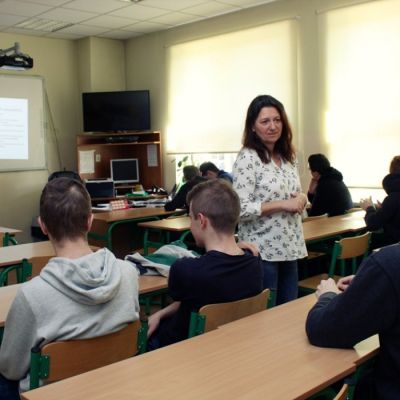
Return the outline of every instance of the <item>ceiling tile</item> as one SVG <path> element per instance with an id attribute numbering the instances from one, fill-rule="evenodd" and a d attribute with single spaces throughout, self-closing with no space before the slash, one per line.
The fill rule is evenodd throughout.
<path id="1" fill-rule="evenodd" d="M 257 5 L 269 3 L 277 1 L 278 0 L 218 0 L 219 2 L 229 4 L 234 5 L 245 8 L 248 7 L 256 6 Z"/>
<path id="2" fill-rule="evenodd" d="M 170 1 L 162 0 L 146 0 L 145 4 L 148 6 L 154 7 L 158 7 L 162 9 L 166 9 L 176 11 L 201 4 L 207 2 L 207 0 L 175 0 Z"/>
<path id="3" fill-rule="evenodd" d="M 113 0 L 112 1 L 108 0 L 74 0 L 64 5 L 64 8 L 76 9 L 77 10 L 92 12 L 100 14 L 107 13 L 114 10 L 120 9 L 126 7 L 128 3 L 124 3 L 119 1 Z"/>
<path id="4" fill-rule="evenodd" d="M 9 26 L 16 24 L 26 19 L 26 17 L 12 15 L 4 14 L 0 14 L 0 25 Z"/>
<path id="5" fill-rule="evenodd" d="M 199 19 L 199 17 L 194 15 L 186 14 L 177 12 L 173 12 L 156 18 L 154 18 L 150 21 L 155 22 L 157 22 L 163 24 L 167 24 L 172 26 L 175 25 L 185 24 Z"/>
<path id="6" fill-rule="evenodd" d="M 57 8 L 52 10 L 45 13 L 41 14 L 41 17 L 48 19 L 52 19 L 56 20 L 69 22 L 76 23 L 92 18 L 96 14 L 85 12 L 62 8 Z"/>
<path id="7" fill-rule="evenodd" d="M 62 39 L 76 40 L 77 39 L 83 38 L 86 36 L 84 35 L 80 35 L 69 33 L 62 33 L 62 31 L 58 32 L 55 32 L 46 34 L 45 38 L 46 37 Z"/>
<path id="8" fill-rule="evenodd" d="M 119 28 L 138 22 L 138 20 L 118 17 L 109 15 L 103 15 L 98 17 L 92 18 L 89 20 L 85 21 L 85 24 L 88 25 L 109 28 L 107 29 Z"/>
<path id="9" fill-rule="evenodd" d="M 78 35 L 85 36 L 95 36 L 105 32 L 109 30 L 108 28 L 97 27 L 93 26 L 89 26 L 81 24 L 77 24 L 75 25 L 74 25 L 58 31 L 60 33 L 65 33 Z"/>
<path id="10" fill-rule="evenodd" d="M 64 4 L 69 3 L 70 0 L 22 0 L 16 0 L 18 1 L 26 3 L 32 3 L 46 5 L 54 7 L 60 6 Z"/>
<path id="11" fill-rule="evenodd" d="M 48 11 L 50 7 L 42 5 L 30 3 L 23 3 L 13 0 L 5 0 L 0 2 L 0 14 L 10 14 L 29 17 Z"/>
<path id="12" fill-rule="evenodd" d="M 138 20 L 144 20 L 160 16 L 164 14 L 168 13 L 168 11 L 164 9 L 160 9 L 156 8 L 142 6 L 137 4 L 132 5 L 127 7 L 120 10 L 114 11 L 109 14 L 117 16 L 121 16 L 134 18 Z"/>
<path id="13" fill-rule="evenodd" d="M 46 32 L 42 31 L 33 30 L 29 29 L 18 28 L 14 27 L 11 27 L 5 30 L 4 31 L 4 32 L 11 33 L 26 35 L 33 36 L 42 36 L 46 34 Z M 25 52 L 23 48 L 21 49 L 22 53 L 26 53 Z"/>
<path id="14" fill-rule="evenodd" d="M 148 33 L 158 31 L 169 28 L 171 26 L 169 25 L 155 23 L 151 21 L 142 21 L 132 25 L 124 27 L 123 30 L 131 31 L 133 32 Z"/>
<path id="15" fill-rule="evenodd" d="M 112 30 L 97 36 L 113 39 L 117 39 L 122 40 L 131 38 L 135 36 L 139 36 L 141 34 L 136 34 L 133 32 L 124 31 L 120 30 Z"/>
<path id="16" fill-rule="evenodd" d="M 241 10 L 237 7 L 232 5 L 218 3 L 214 1 L 207 1 L 209 2 L 185 9 L 185 12 L 205 17 L 209 17 L 221 14 Z"/>

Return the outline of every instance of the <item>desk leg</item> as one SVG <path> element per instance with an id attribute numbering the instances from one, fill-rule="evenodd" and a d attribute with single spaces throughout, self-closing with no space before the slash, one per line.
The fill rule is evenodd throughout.
<path id="1" fill-rule="evenodd" d="M 148 254 L 148 240 L 149 230 L 147 227 L 144 233 L 144 248 L 143 253 L 144 251 L 144 256 L 147 256 Z"/>

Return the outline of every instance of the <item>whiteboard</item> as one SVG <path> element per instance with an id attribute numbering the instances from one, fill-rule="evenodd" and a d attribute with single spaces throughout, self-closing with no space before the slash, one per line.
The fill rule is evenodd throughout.
<path id="1" fill-rule="evenodd" d="M 10 171 L 46 169 L 46 149 L 44 123 L 44 99 L 43 78 L 36 76 L 22 76 L 6 74 L 0 74 L 0 171 Z"/>

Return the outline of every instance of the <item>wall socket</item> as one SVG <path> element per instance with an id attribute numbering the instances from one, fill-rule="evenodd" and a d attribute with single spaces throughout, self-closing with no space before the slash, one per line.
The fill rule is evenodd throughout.
<path id="1" fill-rule="evenodd" d="M 96 154 L 95 156 L 95 160 L 96 162 L 100 162 L 101 160 L 101 154 Z"/>

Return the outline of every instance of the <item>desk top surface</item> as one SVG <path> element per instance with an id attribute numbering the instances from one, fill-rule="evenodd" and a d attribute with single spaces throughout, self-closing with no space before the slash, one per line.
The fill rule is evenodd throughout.
<path id="1" fill-rule="evenodd" d="M 174 231 L 185 231 L 190 229 L 190 218 L 187 216 L 183 216 L 181 217 L 171 218 L 167 218 L 160 220 L 154 221 L 150 221 L 142 222 L 138 223 L 138 226 L 145 228 L 159 229 L 163 230 Z"/>
<path id="2" fill-rule="evenodd" d="M 19 288 L 22 284 L 15 284 L 10 286 L 0 287 L 0 327 L 4 326 L 5 321 L 9 310 Z M 167 278 L 160 276 L 139 276 L 139 293 L 143 294 L 158 290 L 168 288 L 168 283 Z"/>
<path id="3" fill-rule="evenodd" d="M 362 211 L 358 211 L 353 213 L 327 218 L 319 219 L 308 221 L 303 223 L 303 228 L 304 236 L 306 241 L 317 240 L 322 238 L 340 234 L 351 231 L 356 231 L 365 228 L 364 216 L 366 212 Z M 138 225 L 142 227 L 149 228 L 173 231 L 184 231 L 190 229 L 190 217 L 179 217 L 177 218 L 167 219 L 152 221 L 140 222 Z"/>
<path id="4" fill-rule="evenodd" d="M 175 213 L 178 211 L 165 211 L 163 207 L 155 207 L 151 208 L 132 208 L 124 210 L 120 210 L 104 212 L 94 214 L 94 220 L 99 220 L 109 223 L 120 221 L 137 219 L 155 216 L 159 216 L 170 215 Z"/>
<path id="5" fill-rule="evenodd" d="M 8 246 L 0 248 L 0 268 L 8 265 L 12 265 L 19 262 L 25 258 L 29 258 L 39 256 L 51 256 L 55 255 L 54 249 L 50 242 L 51 241 L 45 241 L 41 242 L 35 242 L 31 243 Z"/>
<path id="6" fill-rule="evenodd" d="M 13 235 L 14 234 L 18 233 L 22 233 L 22 230 L 14 229 L 15 228 L 1 227 L 0 225 L 0 233 L 8 233 Z"/>
<path id="7" fill-rule="evenodd" d="M 359 359 L 355 350 L 317 348 L 309 344 L 304 331 L 304 322 L 308 311 L 315 301 L 315 297 L 312 295 L 229 324 L 214 331 L 152 352 L 117 363 L 29 392 L 24 393 L 22 397 L 27 400 L 72 400 L 84 398 L 88 400 L 114 398 L 122 400 L 134 398 L 138 400 L 168 399 L 215 400 L 224 398 L 254 400 L 265 398 L 272 400 L 304 399 L 335 381 L 355 371 L 355 360 Z"/>
<path id="8" fill-rule="evenodd" d="M 366 227 L 364 219 L 365 213 L 364 211 L 357 211 L 352 213 L 326 218 L 324 218 L 303 222 L 303 232 L 306 241 L 317 240 L 322 238 L 341 234 L 347 232 L 354 232 L 362 229 Z"/>

